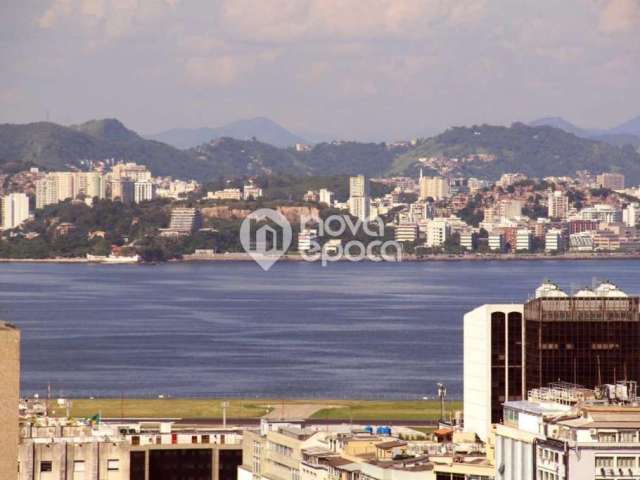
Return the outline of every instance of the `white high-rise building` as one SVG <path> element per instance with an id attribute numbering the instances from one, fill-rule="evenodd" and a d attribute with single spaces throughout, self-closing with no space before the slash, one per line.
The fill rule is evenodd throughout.
<path id="1" fill-rule="evenodd" d="M 3 197 L 1 202 L 2 206 L 2 230 L 8 230 L 13 229 L 18 227 L 29 218 L 29 200 L 26 194 L 22 193 L 12 193 Z"/>
<path id="2" fill-rule="evenodd" d="M 151 200 L 154 198 L 155 190 L 155 186 L 152 182 L 148 181 L 143 181 L 139 182 L 134 182 L 134 202 L 139 203 L 145 201 Z"/>
<path id="3" fill-rule="evenodd" d="M 447 221 L 443 219 L 435 219 L 431 220 L 428 220 L 426 226 L 426 247 L 439 247 L 444 244 L 450 233 L 450 227 Z"/>
<path id="4" fill-rule="evenodd" d="M 627 226 L 631 227 L 635 227 L 640 224 L 640 204 L 636 203 L 630 203 L 623 211 L 623 221 Z"/>
<path id="5" fill-rule="evenodd" d="M 559 229 L 550 229 L 545 236 L 545 251 L 550 252 L 556 252 L 560 251 L 564 249 L 562 231 Z"/>
<path id="6" fill-rule="evenodd" d="M 36 188 L 36 208 L 38 209 L 43 208 L 48 205 L 54 204 L 58 202 L 57 181 L 55 177 L 51 175 L 48 175 L 36 181 L 35 190 Z"/>
<path id="7" fill-rule="evenodd" d="M 564 192 L 558 191 L 554 191 L 549 194 L 548 199 L 548 217 L 556 219 L 564 220 L 567 218 L 569 207 L 569 201 L 567 196 Z"/>
<path id="8" fill-rule="evenodd" d="M 516 232 L 516 251 L 529 251 L 531 248 L 531 237 L 532 237 L 530 229 L 518 229 Z"/>
<path id="9" fill-rule="evenodd" d="M 106 184 L 100 172 L 94 171 L 89 172 L 74 172 L 74 198 L 77 198 L 81 194 L 88 198 L 92 199 L 95 198 L 104 199 L 106 195 Z"/>
<path id="10" fill-rule="evenodd" d="M 349 209 L 349 213 L 353 216 L 363 221 L 368 221 L 370 214 L 369 183 L 368 179 L 363 175 L 357 175 L 359 176 L 350 177 L 350 188 Z"/>
<path id="11" fill-rule="evenodd" d="M 329 206 L 332 206 L 333 202 L 334 192 L 324 188 L 323 188 L 319 190 L 319 203 L 323 203 Z"/>
<path id="12" fill-rule="evenodd" d="M 521 344 L 523 336 L 522 327 L 522 319 L 524 308 L 523 304 L 497 304 L 480 306 L 464 315 L 463 352 L 463 384 L 465 431 L 476 433 L 485 442 L 489 434 L 491 424 L 499 421 L 502 411 L 495 406 L 506 400 L 519 400 L 524 386 L 524 376 L 522 370 L 522 351 L 512 351 L 507 347 Z"/>

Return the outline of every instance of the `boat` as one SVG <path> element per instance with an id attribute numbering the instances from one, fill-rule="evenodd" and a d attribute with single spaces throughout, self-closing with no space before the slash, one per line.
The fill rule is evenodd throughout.
<path id="1" fill-rule="evenodd" d="M 139 263 L 141 259 L 139 255 L 114 255 L 104 256 L 87 254 L 86 258 L 90 262 L 109 264 L 130 264 Z"/>

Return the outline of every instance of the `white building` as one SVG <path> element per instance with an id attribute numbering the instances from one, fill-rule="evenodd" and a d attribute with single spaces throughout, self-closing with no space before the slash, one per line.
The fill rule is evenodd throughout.
<path id="1" fill-rule="evenodd" d="M 251 183 L 243 185 L 243 199 L 248 200 L 252 198 L 255 200 L 263 196 L 263 192 L 261 188 Z"/>
<path id="2" fill-rule="evenodd" d="M 503 346 L 513 343 L 514 339 L 509 337 L 518 329 L 508 329 L 511 322 L 521 324 L 524 307 L 520 304 L 497 304 L 495 305 L 483 305 L 465 314 L 464 319 L 463 348 L 463 384 L 465 431 L 476 433 L 484 442 L 488 438 L 491 424 L 497 422 L 501 416 L 501 412 L 493 411 L 492 407 L 501 399 L 520 399 L 521 389 L 509 392 L 509 377 L 517 368 L 509 358 L 509 354 Z M 496 330 L 505 336 L 500 339 L 491 333 Z M 504 385 L 500 390 L 499 384 Z M 520 351 L 516 355 L 523 355 Z M 503 345 L 501 351 L 499 345 Z M 500 379 L 494 377 L 498 375 Z"/>
<path id="3" fill-rule="evenodd" d="M 488 246 L 490 250 L 497 252 L 503 252 L 506 246 L 506 242 L 504 234 L 500 233 L 491 233 L 488 238 Z"/>
<path id="4" fill-rule="evenodd" d="M 623 223 L 630 227 L 635 227 L 640 224 L 640 204 L 636 203 L 630 203 L 623 211 Z"/>
<path id="5" fill-rule="evenodd" d="M 589 231 L 577 233 L 569 235 L 569 247 L 571 251 L 582 251 L 589 252 L 594 250 L 594 238 L 595 232 Z"/>
<path id="6" fill-rule="evenodd" d="M 319 190 L 319 203 L 323 203 L 327 205 L 328 206 L 332 206 L 334 197 L 334 192 L 331 191 L 325 188 L 323 188 Z"/>
<path id="7" fill-rule="evenodd" d="M 450 232 L 450 227 L 447 221 L 443 219 L 434 219 L 426 221 L 426 246 L 431 248 L 434 247 L 439 247 L 443 245 L 449 236 Z"/>
<path id="8" fill-rule="evenodd" d="M 13 229 L 18 227 L 29 218 L 29 200 L 26 194 L 22 193 L 12 193 L 3 197 L 1 202 L 2 210 L 2 230 L 8 230 Z"/>
<path id="9" fill-rule="evenodd" d="M 597 204 L 592 207 L 583 208 L 579 213 L 581 220 L 594 220 L 606 223 L 618 223 L 622 221 L 622 211 L 608 204 Z"/>
<path id="10" fill-rule="evenodd" d="M 148 201 L 153 199 L 155 195 L 155 186 L 151 181 L 147 181 L 134 182 L 134 202 L 139 203 L 143 201 Z"/>
<path id="11" fill-rule="evenodd" d="M 150 181 L 152 177 L 150 172 L 146 166 L 137 164 L 132 162 L 126 163 L 119 163 L 113 166 L 111 176 L 113 180 L 127 179 L 136 182 L 141 182 Z"/>
<path id="12" fill-rule="evenodd" d="M 402 223 L 397 225 L 395 229 L 395 240 L 399 242 L 415 243 L 418 237 L 418 227 L 416 223 Z"/>
<path id="13" fill-rule="evenodd" d="M 530 229 L 518 229 L 516 232 L 516 251 L 529 251 L 531 248 L 531 237 L 532 237 Z"/>
<path id="14" fill-rule="evenodd" d="M 460 233 L 460 246 L 465 249 L 471 252 L 474 248 L 474 236 L 473 232 L 469 231 L 464 231 Z"/>
<path id="15" fill-rule="evenodd" d="M 562 231 L 559 229 L 550 229 L 545 236 L 545 251 L 550 252 L 556 252 L 564 250 Z"/>
<path id="16" fill-rule="evenodd" d="M 567 196 L 564 192 L 560 191 L 555 191 L 548 194 L 548 217 L 561 220 L 565 220 L 567 217 L 569 209 L 569 201 Z"/>
<path id="17" fill-rule="evenodd" d="M 448 179 L 441 177 L 432 177 L 424 176 L 419 179 L 420 199 L 423 200 L 430 198 L 437 201 L 445 198 L 449 196 L 449 183 Z"/>
<path id="18" fill-rule="evenodd" d="M 363 175 L 357 175 L 359 176 L 350 177 L 350 186 L 349 213 L 353 216 L 363 221 L 367 221 L 370 216 L 369 182 L 367 178 Z"/>
<path id="19" fill-rule="evenodd" d="M 596 183 L 598 187 L 614 190 L 620 190 L 624 189 L 625 182 L 625 178 L 623 174 L 615 173 L 602 173 L 596 177 Z"/>
<path id="20" fill-rule="evenodd" d="M 304 229 L 299 232 L 298 237 L 298 250 L 302 252 L 308 251 L 315 247 L 314 240 L 318 239 L 317 230 L 315 229 Z"/>
<path id="21" fill-rule="evenodd" d="M 236 188 L 228 188 L 225 189 L 207 193 L 207 199 L 222 200 L 242 200 L 242 193 L 240 189 Z"/>

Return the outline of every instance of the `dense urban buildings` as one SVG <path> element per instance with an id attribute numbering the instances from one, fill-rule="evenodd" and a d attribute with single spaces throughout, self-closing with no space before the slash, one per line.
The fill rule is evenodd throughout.
<path id="1" fill-rule="evenodd" d="M 4 480 L 15 480 L 17 477 L 19 433 L 18 416 L 20 392 L 20 331 L 14 326 L 8 323 L 0 321 L 0 478 Z"/>

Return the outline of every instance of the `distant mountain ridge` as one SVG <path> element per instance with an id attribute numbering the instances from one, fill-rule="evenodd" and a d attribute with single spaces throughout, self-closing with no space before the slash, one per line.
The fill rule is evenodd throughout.
<path id="1" fill-rule="evenodd" d="M 250 140 L 254 138 L 261 142 L 270 144 L 277 147 L 284 148 L 292 146 L 298 143 L 307 143 L 304 139 L 288 130 L 272 120 L 265 117 L 257 117 L 251 119 L 241 120 L 216 128 L 205 127 L 192 129 L 180 128 L 168 130 L 160 133 L 148 136 L 148 138 L 163 142 L 181 149 L 188 149 L 215 140 L 226 137 L 242 140 Z"/>
<path id="2" fill-rule="evenodd" d="M 640 148 L 640 115 L 613 128 L 601 130 L 593 129 L 585 129 L 577 126 L 561 117 L 546 117 L 535 120 L 529 123 L 530 126 L 549 126 L 557 128 L 580 137 L 601 141 L 617 146 L 632 145 L 637 148 Z"/>

